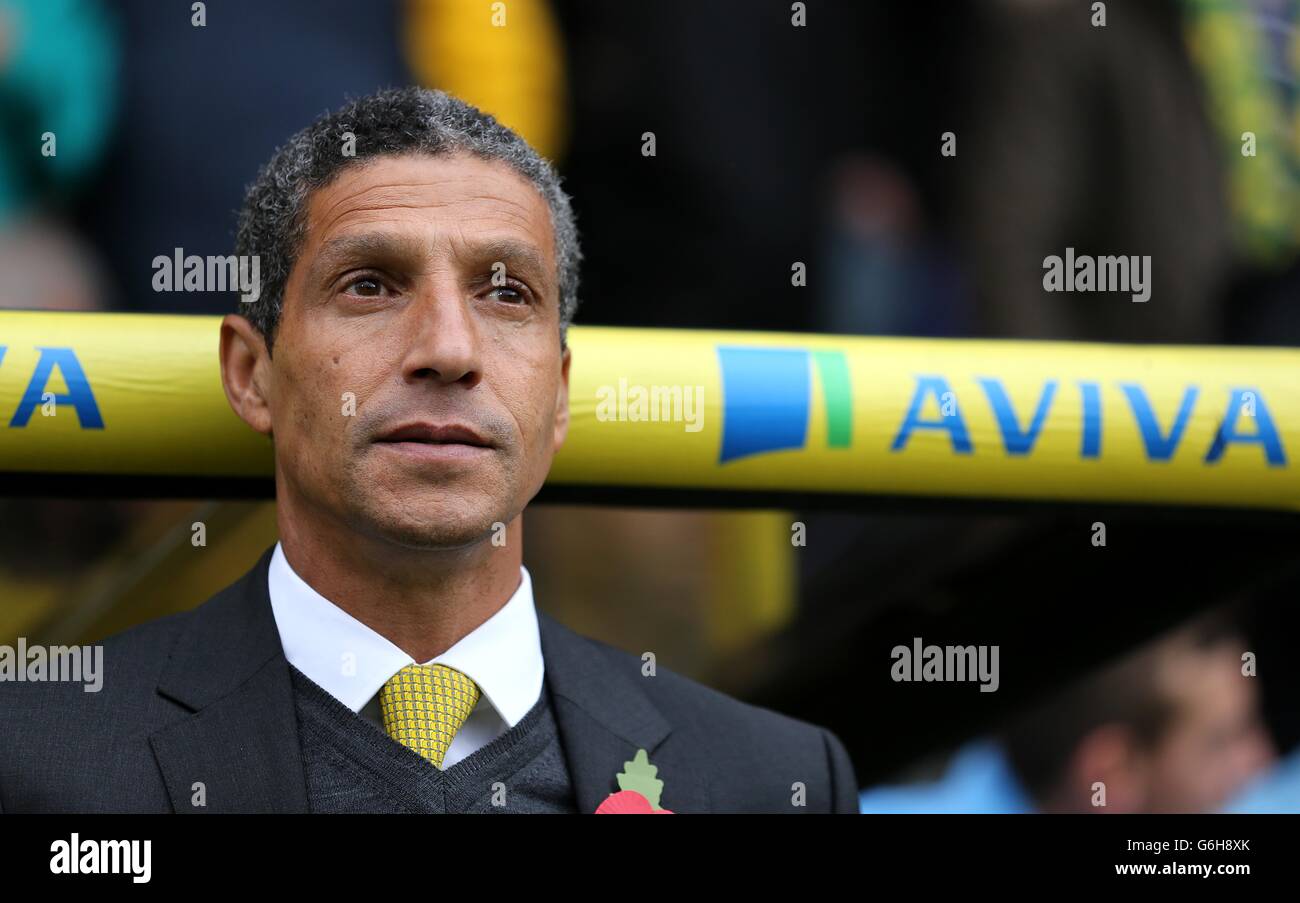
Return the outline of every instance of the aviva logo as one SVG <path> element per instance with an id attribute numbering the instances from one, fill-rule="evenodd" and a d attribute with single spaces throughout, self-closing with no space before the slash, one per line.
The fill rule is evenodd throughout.
<path id="1" fill-rule="evenodd" d="M 719 345 L 717 350 L 721 371 L 724 403 L 722 443 L 719 464 L 763 452 L 804 448 L 807 444 L 812 404 L 812 367 L 816 367 L 826 414 L 826 444 L 829 448 L 844 449 L 850 446 L 852 431 L 852 397 L 847 360 L 842 351 L 832 351 Z"/>

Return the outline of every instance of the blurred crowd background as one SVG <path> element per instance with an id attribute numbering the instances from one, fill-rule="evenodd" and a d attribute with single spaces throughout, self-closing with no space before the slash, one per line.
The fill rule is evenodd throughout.
<path id="1" fill-rule="evenodd" d="M 153 292 L 151 260 L 178 247 L 197 254 L 230 254 L 242 190 L 280 141 L 344 99 L 405 82 L 446 89 L 494 114 L 556 162 L 574 199 L 585 253 L 579 324 L 1129 342 L 1300 345 L 1300 85 L 1300 3 L 1295 0 L 988 0 L 978 3 L 809 0 L 802 28 L 785 0 L 506 0 L 504 29 L 485 0 L 210 0 L 199 13 L 189 0 L 0 0 L 0 307 L 222 314 L 236 309 L 234 296 Z M 743 697 L 830 726 L 846 741 L 863 784 L 863 811 L 1300 811 L 1297 523 L 1292 519 L 1189 512 L 1114 512 L 1106 518 L 1116 547 L 1099 556 L 1085 538 L 1097 511 L 988 511 L 912 505 L 836 511 L 719 511 L 542 505 L 526 516 L 526 555 L 540 606 L 576 627 Z M 271 502 L 124 499 L 53 500 L 31 485 L 26 496 L 0 499 L 0 641 L 82 642 L 201 601 L 245 571 L 276 535 Z M 1001 646 L 1001 689 L 891 682 L 889 649 L 918 635 L 928 642 Z M 1044 293 L 1042 260 L 1070 245 L 1079 253 L 1151 255 L 1153 300 L 1134 306 L 1125 295 Z M 189 524 L 205 521 L 209 546 L 196 556 Z M 805 549 L 789 544 L 791 521 L 809 525 Z M 792 262 L 808 265 L 807 287 L 791 286 Z M 641 156 L 642 133 L 656 134 L 657 156 Z M 57 135 L 57 156 L 40 154 L 45 131 Z M 1095 806 L 1092 782 L 1107 784 L 1107 807 Z M 1240 153 L 1245 131 L 1254 134 L 1255 156 Z"/>

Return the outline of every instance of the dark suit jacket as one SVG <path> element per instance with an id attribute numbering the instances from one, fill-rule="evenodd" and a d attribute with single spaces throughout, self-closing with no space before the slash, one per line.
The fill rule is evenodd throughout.
<path id="1" fill-rule="evenodd" d="M 104 641 L 102 689 L 89 694 L 79 682 L 0 682 L 0 812 L 304 812 L 308 806 L 291 679 L 270 604 L 267 576 L 270 548 L 250 572 L 194 610 L 145 623 Z M 664 784 L 661 806 L 675 812 L 856 812 L 858 787 L 842 743 L 828 730 L 741 702 L 660 667 L 654 677 L 642 677 L 639 657 L 574 633 L 539 610 L 545 673 L 580 812 L 592 812 L 617 786 L 615 775 L 644 747 Z M 193 783 L 206 786 L 206 808 L 192 806 Z M 806 806 L 792 805 L 796 782 L 805 785 Z"/>

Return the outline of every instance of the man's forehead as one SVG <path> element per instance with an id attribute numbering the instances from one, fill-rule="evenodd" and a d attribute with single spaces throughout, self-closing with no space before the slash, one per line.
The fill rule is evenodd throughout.
<path id="1" fill-rule="evenodd" d="M 485 241 L 522 254 L 531 245 L 534 255 L 554 261 L 554 238 L 549 209 L 537 188 L 509 165 L 499 160 L 485 160 L 466 154 L 437 156 L 419 154 L 377 158 L 345 169 L 333 180 L 310 195 L 306 206 L 307 250 L 314 254 L 347 238 L 376 231 L 404 232 L 445 231 L 452 237 L 475 233 Z"/>

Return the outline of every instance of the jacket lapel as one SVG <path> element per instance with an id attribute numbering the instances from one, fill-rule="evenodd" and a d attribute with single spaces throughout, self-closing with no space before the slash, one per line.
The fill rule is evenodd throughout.
<path id="1" fill-rule="evenodd" d="M 644 749 L 664 784 L 660 806 L 675 813 L 702 813 L 710 810 L 709 798 L 698 750 L 687 750 L 666 741 L 673 728 L 637 682 L 656 678 L 642 676 L 636 659 L 611 654 L 604 647 L 568 629 L 544 612 L 538 612 L 545 673 L 579 811 L 591 814 L 609 794 L 620 790 L 616 777 L 639 749 Z"/>
<path id="2" fill-rule="evenodd" d="M 157 686 L 159 692 L 191 713 L 149 737 L 175 812 L 306 812 L 307 797 L 291 680 L 270 604 L 267 576 L 273 545 L 247 574 L 192 613 Z M 672 726 L 637 683 L 655 678 L 641 676 L 637 660 L 616 655 L 538 610 L 546 680 L 580 813 L 592 813 L 609 794 L 619 790 L 616 775 L 643 748 L 664 784 L 660 805 L 679 814 L 711 811 L 701 751 L 668 742 Z M 206 806 L 193 805 L 201 783 Z"/>
<path id="3" fill-rule="evenodd" d="M 307 812 L 306 788 L 290 677 L 270 604 L 267 576 L 273 546 L 245 576 L 194 611 L 171 656 L 158 685 L 158 692 L 189 710 L 191 714 L 150 735 L 150 741 L 175 812 Z M 206 806 L 194 805 L 200 783 Z"/>

